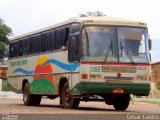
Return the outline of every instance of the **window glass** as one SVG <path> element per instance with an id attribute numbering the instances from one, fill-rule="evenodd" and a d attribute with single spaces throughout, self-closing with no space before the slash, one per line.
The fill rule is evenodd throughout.
<path id="1" fill-rule="evenodd" d="M 43 33 L 42 35 L 41 33 L 41 52 L 45 52 L 46 51 L 46 47 L 47 37 L 47 33 Z"/>
<path id="2" fill-rule="evenodd" d="M 51 51 L 53 48 L 54 34 L 54 32 L 52 31 L 47 31 L 49 32 L 42 33 L 41 36 L 41 52 Z"/>
<path id="3" fill-rule="evenodd" d="M 111 27 L 95 26 L 87 26 L 89 27 L 84 27 L 82 33 L 82 52 L 83 60 L 88 61 L 98 61 L 105 62 L 107 61 L 112 62 L 116 62 L 118 61 L 117 44 L 116 28 L 115 27 Z"/>
<path id="4" fill-rule="evenodd" d="M 33 49 L 33 39 L 34 41 L 33 37 L 30 37 L 29 40 L 29 54 L 32 54 L 34 52 Z"/>
<path id="5" fill-rule="evenodd" d="M 33 54 L 41 52 L 40 51 L 40 47 L 41 49 L 40 44 L 40 35 L 35 35 L 37 36 L 30 37 L 29 40 L 29 54 Z"/>
<path id="6" fill-rule="evenodd" d="M 56 50 L 61 49 L 64 39 L 65 34 L 65 30 L 63 29 L 58 29 L 60 30 L 56 30 L 55 33 L 55 39 L 56 37 L 55 41 L 54 48 Z"/>
<path id="7" fill-rule="evenodd" d="M 9 48 L 10 54 L 9 52 L 9 57 L 12 58 L 13 56 L 13 51 L 14 53 L 13 48 L 13 43 L 10 43 Z"/>
<path id="8" fill-rule="evenodd" d="M 64 45 L 66 46 L 68 41 L 69 35 L 69 28 L 67 28 L 69 27 L 65 28 L 65 34 L 63 44 Z"/>
<path id="9" fill-rule="evenodd" d="M 148 40 L 147 35 L 147 30 L 142 28 L 123 27 L 119 27 L 118 29 L 119 49 L 120 47 L 119 54 L 120 58 L 120 62 L 128 62 L 132 61 L 130 62 L 141 63 L 148 63 L 149 61 L 147 54 L 147 52 L 146 41 Z"/>
<path id="10" fill-rule="evenodd" d="M 26 38 L 19 41 L 19 56 L 28 55 L 28 39 Z"/>
<path id="11" fill-rule="evenodd" d="M 19 49 L 19 44 L 17 40 L 16 42 L 14 42 L 10 43 L 10 49 L 9 47 L 10 51 L 10 58 L 17 57 L 19 52 L 18 53 Z"/>
<path id="12" fill-rule="evenodd" d="M 23 54 L 23 41 L 21 39 L 19 42 L 19 56 L 22 56 Z"/>
<path id="13" fill-rule="evenodd" d="M 27 38 L 23 40 L 23 55 L 28 55 L 28 38 Z"/>
<path id="14" fill-rule="evenodd" d="M 49 51 L 53 50 L 54 43 L 53 45 L 54 41 L 53 43 L 54 39 L 54 31 L 49 31 L 48 33 L 47 46 L 45 47 L 49 48 L 46 50 Z"/>

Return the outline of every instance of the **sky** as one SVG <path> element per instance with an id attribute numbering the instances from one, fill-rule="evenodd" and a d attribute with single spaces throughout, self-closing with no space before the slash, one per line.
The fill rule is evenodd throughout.
<path id="1" fill-rule="evenodd" d="M 110 17 L 114 17 L 123 18 L 141 21 L 147 23 L 148 27 L 148 31 L 151 39 L 152 39 L 152 50 L 150 51 L 152 56 L 152 62 L 155 62 L 160 61 L 160 11 L 159 0 L 0 0 L 0 17 L 4 20 L 7 25 L 11 27 L 14 36 L 20 35 L 29 32 L 61 22 L 70 18 L 76 17 L 79 15 L 78 14 L 95 11 L 100 11 Z"/>

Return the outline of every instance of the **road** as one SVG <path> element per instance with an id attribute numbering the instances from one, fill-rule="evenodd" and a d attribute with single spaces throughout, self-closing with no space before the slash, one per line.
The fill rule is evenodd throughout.
<path id="1" fill-rule="evenodd" d="M 105 120 L 110 119 L 115 120 L 128 119 L 132 120 L 147 117 L 143 115 L 153 115 L 158 114 L 158 116 L 152 116 L 157 118 L 156 119 L 160 120 L 160 106 L 144 103 L 145 104 L 139 103 L 131 103 L 129 107 L 126 111 L 115 111 L 113 107 L 105 104 L 104 102 L 81 102 L 79 108 L 77 109 L 65 109 L 61 106 L 59 104 L 59 99 L 51 100 L 46 98 L 42 99 L 41 105 L 37 107 L 31 106 L 24 106 L 23 103 L 22 99 L 17 99 L 0 98 L 0 113 L 1 115 L 0 120 L 1 118 L 4 120 L 5 117 L 17 117 L 18 114 L 18 120 L 25 119 L 27 120 L 32 119 L 44 120 L 51 119 L 51 118 L 55 120 L 69 120 L 67 119 L 76 120 L 82 120 L 80 119 L 86 120 L 84 119 L 90 120 L 88 119 L 97 120 Z"/>

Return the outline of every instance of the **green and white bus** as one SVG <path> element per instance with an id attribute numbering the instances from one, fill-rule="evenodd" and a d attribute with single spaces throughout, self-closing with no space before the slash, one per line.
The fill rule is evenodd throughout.
<path id="1" fill-rule="evenodd" d="M 36 106 L 40 104 L 42 96 L 46 96 L 51 99 L 60 97 L 60 104 L 69 109 L 78 107 L 80 101 L 96 101 L 103 100 L 106 104 L 113 105 L 116 110 L 125 110 L 128 108 L 131 94 L 139 96 L 145 96 L 149 95 L 150 89 L 150 85 L 149 81 L 150 75 L 150 56 L 149 51 L 151 48 L 151 42 L 148 35 L 147 25 L 145 23 L 136 21 L 106 17 L 81 17 L 67 20 L 67 21 L 42 29 L 21 35 L 10 39 L 9 56 L 9 64 L 8 81 L 14 91 L 23 92 L 23 98 L 24 104 L 28 106 L 32 105 Z"/>

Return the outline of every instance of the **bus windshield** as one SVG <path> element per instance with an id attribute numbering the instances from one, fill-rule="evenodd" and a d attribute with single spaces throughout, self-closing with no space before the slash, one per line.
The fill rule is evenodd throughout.
<path id="1" fill-rule="evenodd" d="M 148 37 L 147 30 L 143 28 L 127 27 L 116 27 L 98 26 L 87 26 L 83 28 L 82 33 L 82 61 L 104 62 L 113 62 L 140 63 L 149 63 L 148 51 L 147 42 Z"/>

